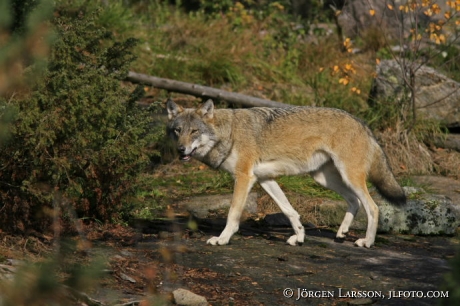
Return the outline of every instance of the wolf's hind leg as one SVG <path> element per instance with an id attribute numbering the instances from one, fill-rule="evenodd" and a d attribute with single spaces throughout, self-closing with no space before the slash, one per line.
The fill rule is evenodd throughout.
<path id="1" fill-rule="evenodd" d="M 279 186 L 276 181 L 272 180 L 265 180 L 259 182 L 261 186 L 271 197 L 275 201 L 282 211 L 289 219 L 296 235 L 291 236 L 287 241 L 288 244 L 292 245 L 303 244 L 305 236 L 304 228 L 300 221 L 300 217 L 298 213 L 294 209 L 289 202 L 287 198 L 284 193 Z"/>
<path id="2" fill-rule="evenodd" d="M 355 241 L 355 245 L 362 247 L 364 246 L 370 248 L 374 244 L 377 231 L 379 214 L 379 209 L 369 194 L 365 181 L 358 188 L 358 194 L 359 198 L 365 209 L 367 216 L 368 220 L 368 224 L 366 232 L 366 237 L 359 239 Z"/>
<path id="3" fill-rule="evenodd" d="M 339 238 L 344 238 L 348 232 L 351 224 L 360 206 L 360 202 L 357 196 L 350 187 L 345 184 L 340 174 L 335 166 L 332 161 L 330 161 L 311 174 L 314 180 L 321 185 L 336 192 L 344 198 L 348 204 L 348 209 L 342 222 L 338 230 L 336 237 Z"/>
<path id="4" fill-rule="evenodd" d="M 322 185 L 335 191 L 342 195 L 348 203 L 349 207 L 344 219 L 336 236 L 341 237 L 348 231 L 349 227 L 361 204 L 364 208 L 367 214 L 368 224 L 365 238 L 359 239 L 354 243 L 358 246 L 370 248 L 374 243 L 377 230 L 379 210 L 377 206 L 369 194 L 366 184 L 366 174 L 356 168 L 345 170 L 345 167 L 336 169 L 336 165 L 331 161 L 323 166 L 312 174 L 315 180 Z"/>

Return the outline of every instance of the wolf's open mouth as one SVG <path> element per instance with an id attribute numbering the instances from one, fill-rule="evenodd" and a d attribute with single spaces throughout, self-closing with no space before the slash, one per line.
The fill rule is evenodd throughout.
<path id="1" fill-rule="evenodd" d="M 192 150 L 190 154 L 181 154 L 180 156 L 180 160 L 185 161 L 189 161 L 194 153 L 195 153 L 196 149 L 196 148 Z"/>

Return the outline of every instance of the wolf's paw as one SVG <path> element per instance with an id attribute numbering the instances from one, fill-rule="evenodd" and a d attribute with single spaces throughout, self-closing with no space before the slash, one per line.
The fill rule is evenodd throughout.
<path id="1" fill-rule="evenodd" d="M 292 235 L 287 241 L 288 244 L 294 246 L 298 245 L 302 245 L 304 241 L 304 239 L 303 235 Z"/>
<path id="2" fill-rule="evenodd" d="M 207 244 L 216 245 L 224 245 L 228 244 L 229 240 L 230 239 L 227 239 L 219 237 L 213 237 L 207 240 Z"/>
<path id="3" fill-rule="evenodd" d="M 347 238 L 346 237 L 347 232 L 341 231 L 339 230 L 336 235 L 336 238 L 341 239 Z"/>
<path id="4" fill-rule="evenodd" d="M 371 239 L 362 238 L 355 241 L 355 245 L 359 247 L 364 247 L 364 246 L 368 248 L 370 248 L 374 243 L 374 241 L 369 240 Z"/>
<path id="5" fill-rule="evenodd" d="M 349 231 L 349 230 L 348 226 L 344 226 L 343 223 L 339 228 L 336 235 L 336 238 L 342 239 L 346 237 L 346 236 Z"/>

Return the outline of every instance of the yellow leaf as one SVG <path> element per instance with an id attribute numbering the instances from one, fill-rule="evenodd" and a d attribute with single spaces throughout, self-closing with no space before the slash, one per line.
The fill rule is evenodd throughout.
<path id="1" fill-rule="evenodd" d="M 346 78 L 340 78 L 339 81 L 340 84 L 347 85 L 349 82 L 348 78 L 344 77 Z"/>
<path id="2" fill-rule="evenodd" d="M 393 10 L 393 6 L 391 4 L 387 4 L 388 9 Z"/>
<path id="3" fill-rule="evenodd" d="M 434 3 L 431 8 L 434 13 L 435 14 L 439 14 L 441 11 L 440 6 L 438 4 Z"/>
<path id="4" fill-rule="evenodd" d="M 375 11 L 376 10 L 372 9 L 370 10 L 369 11 L 370 15 L 373 16 L 375 15 Z"/>
<path id="5" fill-rule="evenodd" d="M 439 37 L 439 39 L 440 43 L 444 44 L 446 42 L 446 38 L 444 34 L 440 34 Z"/>
<path id="6" fill-rule="evenodd" d="M 437 33 L 434 33 L 430 34 L 430 40 L 434 41 L 437 44 L 441 44 L 443 40 L 444 42 L 445 40 L 445 38 L 443 34 L 439 35 L 435 34 Z"/>
<path id="7" fill-rule="evenodd" d="M 376 58 L 376 64 L 379 65 L 380 63 L 380 59 L 378 58 Z"/>
<path id="8" fill-rule="evenodd" d="M 359 95 L 361 93 L 360 89 L 356 88 L 357 87 L 352 87 L 351 90 L 354 94 L 355 93 Z"/>

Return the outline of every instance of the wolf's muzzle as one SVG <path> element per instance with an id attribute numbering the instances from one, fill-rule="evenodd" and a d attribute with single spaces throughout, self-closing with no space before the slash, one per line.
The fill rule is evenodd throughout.
<path id="1" fill-rule="evenodd" d="M 178 147 L 178 151 L 181 155 L 185 155 L 184 154 L 186 150 L 186 147 L 182 145 Z"/>
<path id="2" fill-rule="evenodd" d="M 193 154 L 195 153 L 196 149 L 196 148 L 191 151 L 190 154 L 185 154 L 186 150 L 186 147 L 181 145 L 181 146 L 178 147 L 178 151 L 180 155 L 180 160 L 185 161 L 186 161 L 190 160 Z"/>

